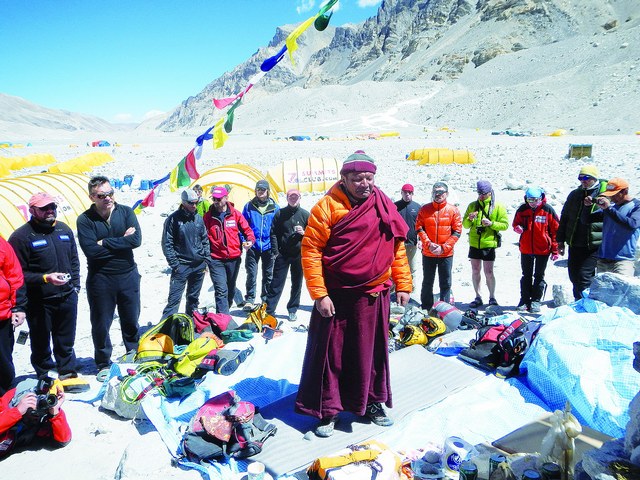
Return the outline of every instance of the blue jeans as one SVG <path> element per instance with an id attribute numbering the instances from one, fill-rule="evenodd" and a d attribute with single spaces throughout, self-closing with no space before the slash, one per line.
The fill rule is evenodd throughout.
<path id="1" fill-rule="evenodd" d="M 271 249 L 261 252 L 251 248 L 246 253 L 245 260 L 246 276 L 247 274 L 246 283 L 245 302 L 252 303 L 256 297 L 256 289 L 258 262 L 262 261 L 262 284 L 260 298 L 264 303 L 267 297 L 272 279 L 274 260 Z"/>
<path id="2" fill-rule="evenodd" d="M 230 307 L 233 301 L 236 288 L 236 284 L 241 262 L 241 256 L 234 259 L 223 259 L 225 260 L 212 259 L 209 264 L 210 277 L 214 287 L 216 304 L 216 313 L 222 313 L 229 314 Z"/>

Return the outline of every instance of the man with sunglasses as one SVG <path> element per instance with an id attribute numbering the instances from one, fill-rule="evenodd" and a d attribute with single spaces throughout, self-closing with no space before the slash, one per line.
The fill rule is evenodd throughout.
<path id="1" fill-rule="evenodd" d="M 105 376 L 111 363 L 112 345 L 109 333 L 117 305 L 123 340 L 127 352 L 137 348 L 138 336 L 138 322 L 140 311 L 140 276 L 134 259 L 133 250 L 141 245 L 142 235 L 136 215 L 130 207 L 115 202 L 114 197 L 115 193 L 107 177 L 97 176 L 90 179 L 88 186 L 89 196 L 93 203 L 90 208 L 81 214 L 77 220 L 78 241 L 87 259 L 88 268 L 86 285 L 94 347 L 94 358 L 99 371 L 99 378 Z"/>
<path id="2" fill-rule="evenodd" d="M 51 370 L 56 370 L 62 379 L 76 377 L 76 359 L 74 348 L 76 329 L 78 294 L 80 287 L 79 259 L 74 235 L 70 227 L 57 219 L 57 201 L 50 193 L 40 192 L 32 196 L 29 200 L 30 220 L 11 234 L 9 241 L 15 251 L 23 270 L 25 284 L 17 291 L 16 311 L 25 312 L 30 334 L 31 363 L 38 377 L 43 377 Z M 51 343 L 53 343 L 53 355 L 55 362 L 52 358 Z"/>
<path id="3" fill-rule="evenodd" d="M 591 281 L 595 274 L 598 257 L 598 250 L 602 240 L 602 228 L 603 214 L 595 200 L 607 187 L 607 181 L 599 178 L 600 174 L 596 166 L 586 165 L 581 168 L 578 178 L 580 186 L 570 192 L 562 209 L 557 233 L 558 251 L 560 255 L 565 255 L 565 246 L 568 245 L 568 270 L 569 278 L 573 286 L 574 300 L 582 299 L 582 292 L 590 286 Z"/>
<path id="4" fill-rule="evenodd" d="M 409 229 L 405 243 L 406 255 L 409 263 L 412 279 L 413 292 L 417 292 L 416 283 L 418 276 L 418 271 L 421 255 L 418 249 L 418 241 L 416 229 L 416 220 L 421 207 L 419 203 L 413 201 L 414 189 L 413 185 L 406 183 L 401 188 L 401 200 L 394 202 L 400 214 L 407 224 Z"/>
<path id="5" fill-rule="evenodd" d="M 170 289 L 166 306 L 162 314 L 163 319 L 177 312 L 180 306 L 182 295 L 186 288 L 186 301 L 185 310 L 190 316 L 198 307 L 199 297 L 210 253 L 209 242 L 203 218 L 196 212 L 200 200 L 198 195 L 194 190 L 186 189 L 181 194 L 181 204 L 177 210 L 167 217 L 165 221 L 162 236 L 162 250 L 171 269 Z"/>
<path id="6" fill-rule="evenodd" d="M 462 219 L 459 210 L 456 206 L 447 203 L 448 187 L 444 182 L 437 182 L 433 184 L 432 195 L 432 202 L 423 205 L 419 211 L 415 226 L 422 245 L 423 278 L 421 292 L 421 308 L 428 311 L 433 305 L 434 301 L 433 288 L 437 270 L 439 281 L 439 300 L 450 303 L 452 280 L 452 272 L 454 248 L 462 233 Z"/>

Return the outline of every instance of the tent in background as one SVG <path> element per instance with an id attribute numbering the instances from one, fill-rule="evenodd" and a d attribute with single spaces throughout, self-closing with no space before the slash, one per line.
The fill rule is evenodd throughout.
<path id="1" fill-rule="evenodd" d="M 265 179 L 263 174 L 258 170 L 248 165 L 240 164 L 232 164 L 223 166 L 216 167 L 203 173 L 200 178 L 194 181 L 190 187 L 191 188 L 196 184 L 200 184 L 203 188 L 205 197 L 209 198 L 211 186 L 225 186 L 229 192 L 229 199 L 237 209 L 242 210 L 244 204 L 255 196 L 255 186 L 258 181 Z M 278 203 L 278 191 L 274 183 L 267 179 L 270 185 L 270 196 Z"/>
<path id="2" fill-rule="evenodd" d="M 54 165 L 47 170 L 51 173 L 85 173 L 91 171 L 93 167 L 102 165 L 113 161 L 113 157 L 109 154 L 105 152 L 92 152 Z"/>
<path id="3" fill-rule="evenodd" d="M 409 160 L 418 160 L 418 165 L 433 164 L 452 164 L 450 163 L 466 164 L 475 163 L 476 160 L 472 152 L 468 150 L 455 150 L 444 148 L 427 148 L 412 151 L 407 158 Z"/>
<path id="4" fill-rule="evenodd" d="M 267 174 L 267 179 L 271 184 L 275 186 L 278 192 L 285 192 L 294 187 L 304 193 L 309 193 L 313 192 L 322 193 L 326 192 L 339 178 L 339 173 L 340 167 L 336 158 L 305 158 L 303 159 L 285 161 L 269 170 Z"/>
<path id="5" fill-rule="evenodd" d="M 17 228 L 24 224 L 30 216 L 28 210 L 28 200 L 33 194 L 44 191 L 56 197 L 58 201 L 58 218 L 75 230 L 77 217 L 90 206 L 91 202 L 88 196 L 87 187 L 89 178 L 79 174 L 55 174 L 45 173 L 0 180 L 0 234 L 6 239 Z"/>

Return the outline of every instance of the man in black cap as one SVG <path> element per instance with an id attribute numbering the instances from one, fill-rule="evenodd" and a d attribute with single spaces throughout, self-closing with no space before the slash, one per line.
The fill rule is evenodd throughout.
<path id="1" fill-rule="evenodd" d="M 407 224 L 409 229 L 405 243 L 406 255 L 409 263 L 412 279 L 413 292 L 416 292 L 416 281 L 419 270 L 419 263 L 421 256 L 418 250 L 417 243 L 416 220 L 421 207 L 419 203 L 413 201 L 414 189 L 413 185 L 406 183 L 401 188 L 401 199 L 395 202 L 398 211 Z"/>
<path id="2" fill-rule="evenodd" d="M 186 301 L 185 312 L 191 315 L 194 310 L 198 308 L 199 297 L 206 269 L 206 264 L 210 255 L 210 246 L 203 218 L 197 214 L 197 208 L 199 201 L 199 196 L 194 190 L 186 189 L 181 194 L 181 204 L 175 212 L 168 216 L 164 224 L 162 239 L 162 250 L 171 269 L 170 287 L 167 304 L 162 314 L 163 319 L 170 315 L 178 312 L 182 295 L 186 287 Z"/>
<path id="3" fill-rule="evenodd" d="M 262 302 L 266 302 L 269 287 L 272 279 L 274 260 L 277 253 L 272 250 L 270 235 L 272 222 L 275 215 L 279 210 L 277 203 L 269 197 L 269 183 L 265 180 L 261 180 L 256 183 L 255 190 L 255 197 L 245 205 L 242 214 L 255 234 L 255 241 L 250 249 L 246 253 L 245 259 L 246 277 L 246 286 L 244 310 L 249 312 L 254 306 L 254 300 L 256 296 L 256 290 L 258 262 L 262 260 L 262 284 L 260 296 Z"/>

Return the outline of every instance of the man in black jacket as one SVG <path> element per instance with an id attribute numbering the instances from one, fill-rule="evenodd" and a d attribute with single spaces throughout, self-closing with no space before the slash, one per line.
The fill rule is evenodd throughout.
<path id="1" fill-rule="evenodd" d="M 414 188 L 411 184 L 406 184 L 401 187 L 401 193 L 402 199 L 395 202 L 398 211 L 407 224 L 409 229 L 405 243 L 405 247 L 412 277 L 413 292 L 420 292 L 420 289 L 416 289 L 416 285 L 421 284 L 416 281 L 418 273 L 422 271 L 421 264 L 422 255 L 417 246 L 416 220 L 421 207 L 421 205 L 413 200 Z"/>
<path id="2" fill-rule="evenodd" d="M 103 371 L 111 365 L 112 344 L 109 333 L 117 305 L 123 340 L 127 351 L 136 349 L 138 340 L 138 322 L 140 311 L 140 276 L 134 259 L 133 250 L 141 245 L 142 237 L 140 227 L 135 214 L 130 207 L 119 204 L 114 201 L 115 193 L 106 176 L 95 176 L 89 181 L 88 188 L 93 205 L 79 216 L 77 220 L 78 241 L 87 259 L 88 269 L 86 285 L 94 347 L 94 359 L 99 370 Z"/>
<path id="3" fill-rule="evenodd" d="M 290 189 L 287 193 L 287 206 L 276 212 L 271 228 L 271 244 L 274 252 L 278 252 L 274 263 L 273 276 L 266 300 L 268 314 L 274 315 L 277 305 L 282 294 L 289 269 L 291 270 L 291 291 L 289 300 L 287 304 L 288 316 L 289 321 L 296 321 L 299 304 L 303 277 L 301 261 L 301 242 L 309 217 L 309 212 L 300 207 L 301 193 L 295 189 Z"/>
<path id="4" fill-rule="evenodd" d="M 198 195 L 194 190 L 186 189 L 181 194 L 181 204 L 175 212 L 168 216 L 164 224 L 162 236 L 162 250 L 171 269 L 170 287 L 167 304 L 162 314 L 163 319 L 174 313 L 178 312 L 182 295 L 186 287 L 186 303 L 185 310 L 190 316 L 198 307 L 199 297 L 206 269 L 206 263 L 210 257 L 209 241 L 203 219 L 197 212 L 197 207 L 200 200 Z"/>
<path id="5" fill-rule="evenodd" d="M 76 329 L 78 294 L 80 287 L 79 262 L 76 243 L 72 230 L 65 224 L 57 220 L 57 201 L 52 195 L 42 192 L 32 196 L 29 201 L 30 220 L 13 232 L 9 240 L 21 264 L 25 280 L 24 285 L 17 291 L 16 310 L 26 312 L 26 316 L 31 338 L 31 363 L 39 378 L 51 370 L 56 370 L 61 378 L 77 376 L 74 348 Z M 53 341 L 53 354 L 56 361 L 52 360 L 51 341 Z"/>
<path id="6" fill-rule="evenodd" d="M 570 192 L 562 209 L 558 231 L 556 236 L 560 255 L 565 255 L 565 244 L 569 246 L 568 253 L 568 270 L 569 278 L 573 286 L 573 293 L 575 301 L 581 299 L 583 291 L 590 286 L 591 281 L 595 274 L 598 257 L 598 249 L 602 241 L 602 228 L 603 214 L 595 200 L 606 188 L 607 184 L 606 180 L 599 179 L 599 172 L 596 166 L 586 165 L 581 168 L 578 178 L 580 186 Z"/>

